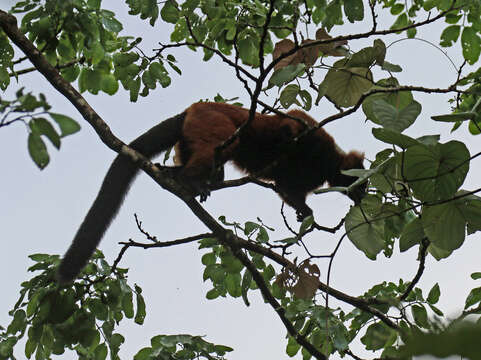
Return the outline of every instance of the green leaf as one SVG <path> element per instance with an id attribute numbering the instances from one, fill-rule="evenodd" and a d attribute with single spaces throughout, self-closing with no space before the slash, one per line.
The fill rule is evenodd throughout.
<path id="1" fill-rule="evenodd" d="M 463 53 L 463 55 L 467 62 L 471 65 L 475 64 L 479 58 L 481 51 L 481 40 L 476 31 L 473 27 L 464 27 L 461 37 L 461 42 Z"/>
<path id="2" fill-rule="evenodd" d="M 450 256 L 452 252 L 452 251 L 445 250 L 435 246 L 435 245 L 431 243 L 428 247 L 428 252 L 438 261 L 444 258 L 446 258 Z"/>
<path id="3" fill-rule="evenodd" d="M 425 236 L 424 231 L 421 220 L 419 218 L 415 218 L 414 220 L 407 224 L 404 228 L 400 237 L 399 245 L 401 253 L 420 243 Z"/>
<path id="4" fill-rule="evenodd" d="M 475 272 L 471 274 L 471 278 L 474 280 L 481 279 L 481 272 Z"/>
<path id="5" fill-rule="evenodd" d="M 325 78 L 324 81 L 326 83 L 327 89 L 326 95 L 340 107 L 349 107 L 356 104 L 364 93 L 368 92 L 373 87 L 372 78 L 372 72 L 367 68 L 360 67 L 346 68 L 337 68 L 335 67 L 330 69 Z"/>
<path id="6" fill-rule="evenodd" d="M 212 265 L 216 263 L 216 256 L 212 251 L 211 253 L 207 253 L 202 256 L 201 260 L 202 264 L 207 266 L 208 265 Z"/>
<path id="7" fill-rule="evenodd" d="M 440 288 L 438 283 L 436 283 L 431 289 L 426 300 L 430 304 L 435 304 L 439 301 L 440 295 Z"/>
<path id="8" fill-rule="evenodd" d="M 291 105 L 295 103 L 295 104 L 300 105 L 298 99 L 297 101 L 297 96 L 299 93 L 300 89 L 298 85 L 294 84 L 290 84 L 284 88 L 280 95 L 279 100 L 282 106 L 286 109 L 290 107 Z"/>
<path id="9" fill-rule="evenodd" d="M 130 319 L 134 317 L 133 297 L 132 292 L 127 292 L 122 298 L 122 309 L 126 317 Z"/>
<path id="10" fill-rule="evenodd" d="M 118 80 L 111 74 L 106 74 L 102 76 L 101 81 L 101 90 L 110 95 L 114 95 L 118 90 L 119 86 L 118 84 Z"/>
<path id="11" fill-rule="evenodd" d="M 207 292 L 206 297 L 208 300 L 212 300 L 215 299 L 220 296 L 220 295 L 217 289 L 212 289 Z"/>
<path id="12" fill-rule="evenodd" d="M 59 136 L 64 137 L 70 135 L 79 131 L 80 130 L 80 126 L 76 121 L 69 117 L 65 115 L 56 113 L 49 112 L 49 114 L 52 118 L 59 126 L 61 130 L 61 135 Z"/>
<path id="13" fill-rule="evenodd" d="M 310 228 L 314 222 L 314 217 L 311 215 L 305 218 L 304 218 L 301 224 L 299 231 L 299 236 L 300 236 L 304 235 L 306 231 Z"/>
<path id="14" fill-rule="evenodd" d="M 441 40 L 440 45 L 444 47 L 449 47 L 453 45 L 457 40 L 459 36 L 460 32 L 460 26 L 458 25 L 451 25 L 444 29 L 441 35 Z"/>
<path id="15" fill-rule="evenodd" d="M 180 12 L 177 7 L 175 2 L 171 0 L 167 0 L 169 1 L 166 1 L 160 13 L 162 19 L 167 22 L 170 23 L 174 24 L 178 21 L 180 16 Z"/>
<path id="16" fill-rule="evenodd" d="M 49 157 L 47 149 L 45 144 L 38 133 L 31 132 L 28 137 L 28 150 L 31 157 L 37 166 L 41 169 L 45 168 L 49 162 Z"/>
<path id="17" fill-rule="evenodd" d="M 424 306 L 416 305 L 411 306 L 411 310 L 415 323 L 419 326 L 425 328 L 429 328 L 428 318 L 427 316 L 427 312 Z"/>
<path id="18" fill-rule="evenodd" d="M 259 62 L 258 54 L 258 44 L 256 40 L 251 36 L 247 36 L 247 37 L 239 40 L 238 42 L 239 56 L 243 62 L 245 64 L 253 66 L 257 66 Z"/>
<path id="19" fill-rule="evenodd" d="M 304 105 L 303 104 L 303 109 L 307 111 L 308 111 L 311 109 L 312 105 L 312 97 L 308 91 L 306 90 L 301 90 L 299 93 L 299 94 Z"/>
<path id="20" fill-rule="evenodd" d="M 241 284 L 241 277 L 239 273 L 228 273 L 226 277 L 225 282 L 227 290 L 230 296 L 235 297 L 233 298 L 239 297 L 242 295 Z"/>
<path id="21" fill-rule="evenodd" d="M 419 145 L 418 141 L 410 137 L 388 129 L 378 128 L 372 128 L 372 132 L 375 138 L 386 143 L 396 145 L 404 149 L 408 148 L 415 145 Z"/>
<path id="22" fill-rule="evenodd" d="M 137 101 L 141 83 L 141 79 L 140 76 L 138 76 L 134 79 L 129 80 L 129 87 L 128 87 L 130 91 L 130 100 L 131 102 L 135 102 Z"/>
<path id="23" fill-rule="evenodd" d="M 361 338 L 361 342 L 365 345 L 367 350 L 377 350 L 382 349 L 391 337 L 393 332 L 393 330 L 389 328 L 385 325 L 379 322 L 372 324 L 368 327 L 365 335 Z"/>
<path id="24" fill-rule="evenodd" d="M 145 86 L 150 89 L 155 89 L 156 87 L 156 79 L 151 75 L 150 71 L 147 70 L 143 72 L 142 77 L 142 81 Z"/>
<path id="25" fill-rule="evenodd" d="M 389 63 L 391 62 L 384 61 L 382 64 L 381 69 L 390 72 L 402 72 L 402 69 L 400 65 Z"/>
<path id="26" fill-rule="evenodd" d="M 286 349 L 286 353 L 289 357 L 293 357 L 297 354 L 301 347 L 293 337 L 289 336 L 287 345 Z"/>
<path id="27" fill-rule="evenodd" d="M 136 324 L 142 325 L 144 321 L 146 315 L 145 302 L 143 297 L 141 294 L 141 288 L 136 285 L 135 284 L 136 299 L 137 305 L 137 309 L 134 320 Z"/>
<path id="28" fill-rule="evenodd" d="M 119 33 L 123 28 L 123 26 L 114 16 L 105 14 L 102 13 L 101 21 L 104 26 L 107 30 L 115 33 Z"/>
<path id="29" fill-rule="evenodd" d="M 300 63 L 295 65 L 292 64 L 285 67 L 279 69 L 275 71 L 269 80 L 269 85 L 274 86 L 281 86 L 292 81 L 304 72 L 305 68 L 305 64 Z"/>
<path id="30" fill-rule="evenodd" d="M 459 112 L 461 113 L 457 113 L 442 115 L 432 116 L 431 118 L 436 121 L 445 122 L 455 122 L 468 120 L 473 119 L 478 115 L 474 112 Z"/>
<path id="31" fill-rule="evenodd" d="M 469 132 L 473 135 L 477 135 L 481 133 L 481 116 L 477 115 L 476 117 L 469 122 L 469 127 L 468 125 Z"/>
<path id="32" fill-rule="evenodd" d="M 30 121 L 29 125 L 32 131 L 33 132 L 39 135 L 45 135 L 52 143 L 58 150 L 61 144 L 60 137 L 57 132 L 51 124 L 50 122 L 43 118 L 35 118 Z"/>
<path id="33" fill-rule="evenodd" d="M 27 320 L 25 311 L 22 309 L 18 309 L 20 310 L 15 311 L 12 322 L 9 325 L 7 329 L 7 333 L 14 335 L 18 332 L 22 334 L 24 333 L 27 325 Z"/>
<path id="34" fill-rule="evenodd" d="M 418 102 L 414 101 L 407 106 L 400 110 L 397 109 L 382 99 L 378 99 L 373 101 L 372 109 L 377 119 L 379 119 L 381 125 L 386 128 L 399 132 L 403 131 L 407 128 L 412 125 L 421 112 L 421 106 Z"/>
<path id="35" fill-rule="evenodd" d="M 462 213 L 459 207 L 459 203 L 455 201 L 451 201 L 439 205 L 423 207 L 422 219 L 424 230 L 432 244 L 441 250 L 452 251 L 458 248 L 463 244 L 465 237 L 465 221 Z"/>
<path id="36" fill-rule="evenodd" d="M 466 299 L 464 309 L 467 309 L 472 306 L 480 302 L 481 302 L 481 287 L 476 288 L 472 289 Z"/>
<path id="37" fill-rule="evenodd" d="M 344 0 L 344 11 L 348 19 L 351 23 L 362 20 L 364 17 L 364 10 L 363 1 L 361 0 Z"/>
<path id="38" fill-rule="evenodd" d="M 105 360 L 107 356 L 108 352 L 108 351 L 107 347 L 105 343 L 103 343 L 96 346 L 94 353 L 94 359 L 97 360 Z"/>
<path id="39" fill-rule="evenodd" d="M 351 57 L 348 61 L 343 67 L 350 68 L 368 68 L 377 61 L 375 60 L 379 54 L 374 47 L 366 47 L 355 53 Z"/>
<path id="40" fill-rule="evenodd" d="M 247 296 L 248 291 L 250 288 L 252 281 L 252 276 L 250 272 L 246 270 L 243 275 L 241 285 L 241 294 L 244 302 L 246 306 L 250 306 L 250 303 Z"/>
<path id="41" fill-rule="evenodd" d="M 409 358 L 416 355 L 433 355 L 425 357 L 421 356 L 416 356 L 416 358 L 438 358 L 438 359 L 450 357 L 454 359 L 462 357 L 464 359 L 479 360 L 479 340 L 481 337 L 481 328 L 479 325 L 464 321 L 455 323 L 438 333 L 430 333 L 416 332 L 406 338 L 405 344 L 401 349 L 403 358 Z"/>
<path id="42" fill-rule="evenodd" d="M 384 249 L 385 245 L 383 236 L 384 232 L 384 223 L 381 221 L 372 221 L 373 218 L 361 210 L 359 206 L 351 207 L 351 208 L 346 217 L 345 226 L 348 237 L 355 246 L 360 250 L 364 252 L 366 256 L 372 260 L 374 260 L 379 252 Z"/>
<path id="43" fill-rule="evenodd" d="M 430 146 L 420 145 L 409 147 L 406 151 L 404 158 L 404 166 L 406 178 L 413 190 L 415 196 L 422 201 L 429 201 L 449 198 L 455 194 L 455 193 L 463 183 L 469 169 L 469 151 L 463 143 L 456 141 L 451 141 L 445 144 L 438 144 L 435 146 Z"/>

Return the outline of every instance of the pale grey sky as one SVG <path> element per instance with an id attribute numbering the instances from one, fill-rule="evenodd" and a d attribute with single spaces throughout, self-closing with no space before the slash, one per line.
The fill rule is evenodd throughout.
<path id="1" fill-rule="evenodd" d="M 0 146 L 2 175 L 0 179 L 0 220 L 3 247 L 0 256 L 0 273 L 4 274 L 3 293 L 0 299 L 0 326 L 10 322 L 7 312 L 17 300 L 20 282 L 30 277 L 25 271 L 31 264 L 26 255 L 34 253 L 50 253 L 63 254 L 94 198 L 114 154 L 101 143 L 95 133 L 70 104 L 52 88 L 46 80 L 37 75 L 21 76 L 21 85 L 35 93 L 45 92 L 54 112 L 69 114 L 83 126 L 81 132 L 65 139 L 59 152 L 50 146 L 51 163 L 40 172 L 30 159 L 26 149 L 26 130 L 20 123 L 0 130 Z M 241 299 L 205 300 L 205 294 L 212 286 L 202 282 L 201 254 L 194 243 L 175 248 L 143 250 L 130 248 L 119 266 L 130 267 L 129 280 L 142 286 L 147 304 L 146 324 L 140 327 L 126 320 L 120 331 L 127 339 L 121 350 L 125 358 L 129 358 L 148 343 L 153 335 L 185 333 L 205 335 L 207 341 L 230 346 L 236 350 L 227 358 L 234 360 L 249 359 L 285 359 L 285 330 L 272 309 L 263 302 L 259 295 L 251 294 L 252 305 L 247 309 Z M 207 63 L 202 62 L 202 53 L 183 49 L 173 49 L 171 53 L 178 59 L 183 76 L 172 74 L 173 85 L 165 89 L 155 89 L 148 98 L 139 98 L 138 103 L 130 103 L 127 92 L 120 90 L 114 97 L 83 94 L 118 137 L 127 142 L 160 121 L 180 112 L 198 99 L 213 98 L 218 92 L 227 98 L 239 96 L 244 104 L 249 104 L 243 86 L 238 83 L 232 70 L 216 59 Z M 133 215 L 137 213 L 148 231 L 162 240 L 171 240 L 207 231 L 178 199 L 159 187 L 142 173 L 133 186 L 119 214 L 104 237 L 101 248 L 111 263 L 121 249 L 116 242 L 130 239 L 143 240 L 136 228 Z M 384 281 L 397 281 L 400 277 L 410 280 L 417 270 L 417 247 L 400 255 L 398 249 L 390 260 L 378 255 L 379 261 L 372 262 L 346 240 L 334 262 L 331 286 L 353 295 L 360 295 L 374 284 Z M 440 307 L 450 315 L 461 309 L 469 289 L 477 285 L 468 277 L 471 272 L 480 271 L 479 255 L 481 248 L 479 235 L 475 234 L 447 260 L 437 262 L 430 256 L 427 260 L 427 270 L 420 283 L 427 291 L 438 281 L 442 292 Z M 239 188 L 215 192 L 204 205 L 213 214 L 242 222 L 259 218 L 277 230 L 272 236 L 279 239 L 286 235 L 280 213 L 281 200 L 270 191 L 249 185 Z M 446 58 L 436 49 L 424 43 L 412 40 L 396 44 L 388 50 L 387 60 L 402 66 L 404 71 L 398 75 L 401 83 L 445 88 L 457 75 Z M 466 142 L 472 154 L 480 150 L 475 138 L 469 135 L 464 127 L 451 135 L 450 125 L 435 123 L 428 116 L 449 112 L 446 96 L 413 94 L 423 107 L 423 112 L 415 125 L 405 133 L 413 136 L 440 133 L 444 142 L 456 138 Z M 371 136 L 372 123 L 365 123 L 363 113 L 359 113 L 326 126 L 343 150 L 357 149 L 365 152 L 369 160 L 385 146 Z M 115 2 L 112 8 L 124 24 L 124 33 L 144 37 L 143 49 L 148 51 L 160 41 L 167 42 L 170 31 L 166 28 L 152 28 L 136 18 L 128 17 L 124 2 Z M 309 201 L 320 224 L 334 226 L 350 207 L 350 200 L 338 194 L 310 196 Z M 314 252 L 329 253 L 341 235 L 317 233 L 308 244 Z M 472 189 L 479 186 L 479 165 L 475 159 L 463 188 Z M 421 30 L 419 36 L 437 41 L 441 26 L 432 26 Z M 310 114 L 320 119 L 336 112 L 331 106 L 325 105 L 311 110 Z M 373 42 L 365 41 L 350 41 L 350 47 L 354 52 Z M 324 281 L 328 264 L 321 261 L 319 265 Z M 7 10 L 13 1 L 0 0 L 0 7 Z M 5 97 L 13 94 L 18 85 L 12 84 Z M 350 32 L 360 31 L 361 26 L 348 26 Z M 295 224 L 295 216 L 289 208 L 291 224 Z M 458 66 L 462 60 L 458 57 L 453 57 Z M 449 49 L 452 56 L 460 53 Z M 109 8 L 113 2 L 103 1 Z M 230 170 L 229 177 L 238 175 Z M 24 348 L 18 348 L 19 357 Z"/>

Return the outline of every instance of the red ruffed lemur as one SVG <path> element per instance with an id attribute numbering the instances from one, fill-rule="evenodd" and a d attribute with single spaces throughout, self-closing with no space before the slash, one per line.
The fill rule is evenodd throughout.
<path id="1" fill-rule="evenodd" d="M 220 165 L 230 161 L 241 170 L 260 179 L 274 182 L 276 189 L 283 200 L 296 210 L 299 220 L 313 213 L 306 203 L 306 195 L 321 186 L 326 182 L 331 186 L 349 186 L 355 181 L 354 177 L 343 175 L 340 171 L 356 168 L 363 168 L 364 155 L 354 151 L 345 154 L 336 144 L 331 136 L 321 127 L 293 141 L 307 126 L 315 127 L 318 123 L 303 111 L 294 110 L 289 112 L 289 116 L 301 119 L 304 123 L 282 115 L 268 115 L 256 113 L 254 118 L 239 133 L 233 142 L 222 151 Z M 238 128 L 248 120 L 249 110 L 234 105 L 219 103 L 195 103 L 181 113 L 158 124 L 131 142 L 129 146 L 149 158 L 153 157 L 175 145 L 176 154 L 174 159 L 179 166 L 175 172 L 182 183 L 192 185 L 191 189 L 196 189 L 195 193 L 207 187 L 212 174 L 216 149 L 234 134 Z M 107 228 L 118 211 L 131 184 L 139 169 L 130 159 L 122 155 L 118 155 L 110 166 L 97 196 L 75 236 L 58 269 L 57 278 L 60 283 L 70 282 L 77 276 L 95 250 Z M 348 194 L 356 203 L 360 200 L 365 190 L 365 185 L 361 185 Z M 201 200 L 205 200 L 206 192 L 201 195 Z"/>

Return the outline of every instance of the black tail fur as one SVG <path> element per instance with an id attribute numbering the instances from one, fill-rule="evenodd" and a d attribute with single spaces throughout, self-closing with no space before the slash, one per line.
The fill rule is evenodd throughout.
<path id="1" fill-rule="evenodd" d="M 68 283 L 75 279 L 86 264 L 100 242 L 104 233 L 117 213 L 130 186 L 139 171 L 138 167 L 129 159 L 122 155 L 118 155 L 113 162 L 106 175 L 96 198 L 63 258 L 57 272 L 57 281 L 61 284 Z M 173 146 L 181 137 L 185 113 L 182 113 L 166 120 L 155 126 L 131 142 L 129 146 L 149 158 L 153 157 Z"/>

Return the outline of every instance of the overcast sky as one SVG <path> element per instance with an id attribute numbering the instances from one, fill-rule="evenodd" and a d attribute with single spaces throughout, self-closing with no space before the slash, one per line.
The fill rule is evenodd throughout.
<path id="1" fill-rule="evenodd" d="M 20 77 L 21 83 L 11 85 L 4 97 L 11 99 L 15 90 L 22 86 L 36 94 L 41 91 L 46 94 L 54 112 L 68 114 L 82 125 L 81 132 L 63 140 L 60 152 L 49 146 L 51 160 L 46 169 L 40 172 L 29 157 L 26 147 L 27 136 L 25 127 L 19 123 L 0 130 L 1 175 L 0 180 L 0 222 L 3 247 L 0 256 L 0 271 L 3 275 L 2 295 L 0 299 L 0 325 L 6 326 L 10 320 L 7 313 L 17 300 L 20 282 L 32 276 L 25 271 L 32 264 L 26 256 L 33 253 L 63 254 L 96 195 L 104 175 L 115 154 L 102 144 L 95 133 L 70 104 L 41 76 L 31 74 Z M 240 299 L 205 300 L 205 294 L 212 286 L 202 282 L 201 253 L 194 243 L 173 248 L 144 250 L 130 248 L 119 266 L 128 267 L 130 284 L 137 283 L 143 288 L 147 306 L 147 318 L 144 326 L 140 327 L 126 320 L 120 331 L 127 339 L 121 350 L 125 358 L 130 358 L 155 335 L 186 333 L 206 336 L 207 341 L 230 346 L 235 349 L 228 359 L 285 359 L 285 330 L 273 310 L 255 293 L 250 294 L 251 306 L 247 308 Z M 130 103 L 128 94 L 121 89 L 114 97 L 83 95 L 110 126 L 117 137 L 128 142 L 160 121 L 180 112 L 199 99 L 212 99 L 218 93 L 227 98 L 238 97 L 246 105 L 250 104 L 244 89 L 237 81 L 233 71 L 215 58 L 207 63 L 202 62 L 202 53 L 179 48 L 170 52 L 178 59 L 183 75 L 172 74 L 173 84 L 166 89 L 155 89 L 148 98 L 139 98 L 138 103 Z M 104 237 L 101 248 L 111 263 L 121 247 L 116 243 L 130 239 L 143 240 L 136 227 L 133 214 L 137 213 L 147 231 L 165 241 L 205 232 L 206 228 L 194 217 L 183 203 L 142 174 L 134 184 L 119 214 Z M 349 242 L 345 240 L 335 260 L 330 285 L 355 297 L 381 281 L 411 280 L 417 269 L 417 247 L 403 254 L 397 250 L 390 260 L 379 254 L 377 262 L 370 261 Z M 461 250 L 456 250 L 449 259 L 438 262 L 428 256 L 425 273 L 419 285 L 428 291 L 438 281 L 441 287 L 440 308 L 453 315 L 463 307 L 467 292 L 477 284 L 468 277 L 471 272 L 479 271 L 480 237 L 476 234 L 467 239 Z M 271 191 L 248 184 L 239 188 L 215 192 L 204 205 L 215 216 L 225 215 L 227 219 L 242 222 L 259 218 L 277 230 L 270 236 L 279 239 L 287 235 L 279 210 L 282 201 Z M 456 73 L 447 59 L 436 49 L 422 42 L 412 40 L 396 44 L 388 49 L 387 60 L 402 66 L 404 71 L 399 74 L 401 84 L 446 87 L 456 79 Z M 452 135 L 449 124 L 435 123 L 429 116 L 449 112 L 448 96 L 413 94 L 424 108 L 416 124 L 405 132 L 410 135 L 442 134 L 442 143 L 456 138 L 466 142 L 471 154 L 480 150 L 475 138 L 469 135 L 464 126 Z M 371 136 L 372 123 L 365 123 L 363 114 L 359 112 L 324 127 L 344 150 L 363 150 L 369 160 L 386 146 Z M 124 24 L 124 34 L 144 37 L 142 48 L 147 51 L 156 47 L 158 41 L 168 42 L 169 28 L 158 26 L 154 29 L 135 18 L 129 17 L 123 2 L 115 2 L 112 8 Z M 317 222 L 326 226 L 334 226 L 352 205 L 347 197 L 337 194 L 309 196 Z M 330 253 L 342 233 L 334 235 L 318 233 L 308 242 L 311 250 L 320 254 Z M 472 189 L 479 187 L 480 171 L 475 159 L 463 188 Z M 420 30 L 418 36 L 438 42 L 441 26 L 434 25 Z M 318 120 L 336 112 L 331 105 L 323 104 L 309 112 Z M 372 40 L 350 41 L 350 48 L 355 51 L 372 44 Z M 362 25 L 347 27 L 349 32 L 366 31 L 370 26 L 369 21 Z M 460 51 L 448 49 L 457 66 L 461 64 Z M 322 280 L 326 279 L 327 263 L 320 261 Z M 0 0 L 1 9 L 8 9 L 14 1 Z M 273 91 L 265 101 L 272 104 L 276 95 Z M 295 224 L 294 212 L 288 208 L 291 224 Z M 240 174 L 229 169 L 228 176 L 232 179 Z M 16 353 L 21 357 L 24 350 L 19 348 Z M 332 35 L 338 35 L 341 28 L 336 28 Z M 388 44 L 394 38 L 382 38 Z"/>

